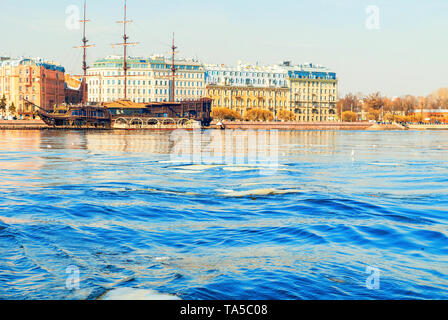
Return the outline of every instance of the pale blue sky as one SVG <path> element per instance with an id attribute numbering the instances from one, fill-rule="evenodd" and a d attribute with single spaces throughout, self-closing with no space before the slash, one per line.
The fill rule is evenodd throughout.
<path id="1" fill-rule="evenodd" d="M 250 63 L 271 64 L 291 59 L 294 63 L 311 62 L 324 65 L 339 73 L 341 93 L 379 91 L 392 97 L 405 94 L 426 95 L 440 87 L 448 87 L 448 0 L 275 0 L 230 0 L 224 1 L 202 0 L 128 0 L 128 15 L 136 22 L 128 28 L 131 41 L 138 41 L 142 44 L 130 50 L 131 55 L 148 56 L 153 53 L 169 53 L 171 33 L 175 32 L 181 56 L 196 57 L 206 63 L 223 63 L 235 66 L 239 60 Z M 81 30 L 70 30 L 66 28 L 66 8 L 70 5 L 82 6 L 83 0 L 0 0 L 0 28 L 1 36 L 0 55 L 17 56 L 38 56 L 57 61 L 63 64 L 69 72 L 80 72 L 81 52 L 72 47 L 80 44 Z M 97 46 L 89 51 L 89 65 L 96 59 L 109 54 L 120 54 L 122 50 L 112 48 L 109 44 L 121 41 L 121 26 L 115 22 L 121 20 L 123 0 L 88 0 L 88 18 L 92 20 L 88 27 L 88 38 Z M 366 28 L 366 8 L 369 4 L 380 8 L 380 30 L 370 30 Z"/>

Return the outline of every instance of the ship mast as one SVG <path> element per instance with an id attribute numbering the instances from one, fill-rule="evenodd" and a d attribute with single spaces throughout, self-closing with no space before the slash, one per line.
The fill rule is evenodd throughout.
<path id="1" fill-rule="evenodd" d="M 127 30 L 127 24 L 134 22 L 131 20 L 127 20 L 127 0 L 125 0 L 124 7 L 124 19 L 123 21 L 119 21 L 116 23 L 123 24 L 123 38 L 124 42 L 122 43 L 116 44 L 112 44 L 113 47 L 118 46 L 123 46 L 124 50 L 123 64 L 124 76 L 124 100 L 128 99 L 127 98 L 127 70 L 129 69 L 127 63 L 127 46 L 135 45 L 139 44 L 137 42 L 135 43 L 129 43 L 128 41 L 129 37 L 128 37 L 126 32 Z"/>
<path id="2" fill-rule="evenodd" d="M 171 96 L 171 102 L 175 102 L 175 88 L 176 72 L 177 70 L 175 66 L 175 56 L 177 47 L 175 45 L 175 37 L 174 39 L 175 34 L 173 32 L 172 47 L 172 65 L 171 69 L 172 73 L 172 77 Z"/>
<path id="3" fill-rule="evenodd" d="M 78 21 L 83 24 L 83 38 L 82 40 L 83 44 L 82 46 L 74 47 L 83 49 L 83 65 L 82 63 L 83 77 L 81 86 L 82 88 L 82 97 L 81 101 L 84 105 L 85 101 L 86 89 L 86 84 L 87 70 L 88 68 L 86 60 L 87 55 L 86 54 L 87 48 L 94 47 L 94 45 L 87 45 L 88 41 L 86 37 L 86 23 L 90 21 L 86 19 L 86 0 L 84 2 L 84 13 L 83 20 Z"/>
<path id="4" fill-rule="evenodd" d="M 176 75 L 176 73 L 178 69 L 175 64 L 175 56 L 177 52 L 176 51 L 177 48 L 175 44 L 174 34 L 173 32 L 172 44 L 172 48 L 171 46 L 172 52 L 171 71 L 172 71 L 171 75 L 163 76 L 162 77 L 162 78 L 169 79 L 170 85 L 170 89 L 169 102 L 176 102 L 175 95 L 176 79 L 181 78 L 180 76 Z M 167 62 L 170 59 L 166 58 Z"/>

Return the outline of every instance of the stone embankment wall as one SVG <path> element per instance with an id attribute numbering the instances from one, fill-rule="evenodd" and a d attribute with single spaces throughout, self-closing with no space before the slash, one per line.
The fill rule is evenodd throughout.
<path id="1" fill-rule="evenodd" d="M 42 121 L 40 120 L 0 120 L 0 130 L 29 130 L 44 129 L 49 127 Z"/>
<path id="2" fill-rule="evenodd" d="M 334 130 L 367 130 L 373 124 L 364 122 L 353 122 L 349 123 L 339 122 L 321 122 L 317 123 L 299 122 L 226 122 L 226 121 L 222 123 L 226 129 L 251 129 L 255 130 L 259 129 L 270 130 Z M 219 128 L 221 127 L 213 124 L 212 128 Z"/>
<path id="3" fill-rule="evenodd" d="M 412 130 L 448 130 L 448 125 L 444 124 L 425 124 L 423 125 L 409 125 L 409 129 Z"/>
<path id="4" fill-rule="evenodd" d="M 407 130 L 448 130 L 448 125 L 410 125 L 406 128 L 398 124 L 391 124 L 383 125 L 373 124 L 366 122 L 314 122 L 316 123 L 298 122 L 229 122 L 226 121 L 222 123 L 226 129 L 261 130 Z M 0 120 L 0 130 L 31 130 L 50 129 L 42 120 Z M 222 127 L 214 124 L 210 127 L 213 129 L 219 129 Z"/>

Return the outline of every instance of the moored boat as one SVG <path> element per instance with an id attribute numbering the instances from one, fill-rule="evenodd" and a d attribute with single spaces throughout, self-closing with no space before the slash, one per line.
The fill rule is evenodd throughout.
<path id="1" fill-rule="evenodd" d="M 112 121 L 111 128 L 118 129 L 173 129 L 180 128 L 209 127 L 211 120 L 211 107 L 212 99 L 204 98 L 199 100 L 176 102 L 165 102 L 141 103 L 136 103 L 129 100 L 120 100 L 104 104 L 111 115 Z"/>
<path id="2" fill-rule="evenodd" d="M 87 95 L 87 85 L 86 81 L 88 68 L 86 60 L 86 50 L 94 45 L 89 45 L 86 36 L 86 23 L 90 20 L 86 20 L 86 1 L 84 6 L 83 33 L 82 46 L 77 47 L 83 49 L 83 74 L 80 86 L 82 90 L 82 102 L 76 106 L 67 104 L 56 106 L 51 110 L 44 109 L 23 98 L 26 103 L 34 106 L 35 112 L 48 126 L 55 128 L 77 128 L 81 129 L 88 128 L 117 129 L 167 129 L 209 127 L 212 120 L 211 115 L 212 100 L 208 98 L 203 98 L 195 100 L 176 100 L 175 93 L 177 67 L 175 65 L 176 48 L 173 34 L 171 75 L 170 76 L 170 94 L 169 101 L 160 102 L 138 103 L 132 101 L 127 98 L 128 91 L 127 86 L 130 66 L 127 62 L 127 47 L 139 43 L 130 43 L 126 31 L 126 26 L 133 21 L 127 19 L 127 6 L 125 0 L 123 21 L 119 21 L 123 26 L 123 42 L 112 46 L 122 46 L 124 50 L 123 55 L 123 98 L 112 102 L 103 102 L 89 103 Z"/>
<path id="3" fill-rule="evenodd" d="M 59 106 L 54 108 L 53 112 L 49 112 L 38 107 L 37 112 L 38 116 L 50 127 L 63 128 L 86 128 L 111 129 L 111 114 L 104 106 L 96 105 L 84 105 L 74 106 L 68 105 L 66 106 Z"/>

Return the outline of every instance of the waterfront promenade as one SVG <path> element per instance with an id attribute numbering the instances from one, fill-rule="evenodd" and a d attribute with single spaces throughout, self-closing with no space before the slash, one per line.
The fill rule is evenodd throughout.
<path id="1" fill-rule="evenodd" d="M 412 124 L 407 127 L 411 130 L 448 130 L 448 124 Z"/>
<path id="2" fill-rule="evenodd" d="M 27 130 L 44 129 L 49 127 L 42 121 L 40 120 L 0 120 L 0 130 Z"/>
<path id="3" fill-rule="evenodd" d="M 271 122 L 225 121 L 221 123 L 225 129 L 258 130 L 383 130 L 387 131 L 392 130 L 448 130 L 448 125 L 441 125 L 429 124 L 419 125 L 420 124 L 410 125 L 406 128 L 397 124 L 380 125 L 367 122 L 281 122 Z M 31 130 L 54 129 L 40 120 L 0 120 L 0 130 Z M 210 129 L 220 129 L 223 127 L 215 123 L 210 126 Z M 121 128 L 113 128 L 117 130 Z M 130 128 L 134 130 L 138 128 Z"/>
<path id="4" fill-rule="evenodd" d="M 332 122 L 318 122 L 314 123 L 300 122 L 245 122 L 241 121 L 239 122 L 224 122 L 224 128 L 229 129 L 256 130 L 366 130 L 373 125 L 367 122 L 352 123 Z M 18 120 L 14 121 L 0 121 L 0 130 L 24 130 L 47 129 L 52 129 L 42 121 L 38 120 L 33 120 L 29 121 L 25 120 Z M 219 129 L 222 127 L 216 124 L 209 127 L 212 129 Z"/>
<path id="5" fill-rule="evenodd" d="M 279 122 L 243 122 L 245 121 L 228 122 L 224 121 L 223 126 L 227 129 L 233 129 L 276 130 L 365 130 L 369 128 L 373 124 L 366 122 L 358 122 L 354 123 L 344 122 Z M 222 126 L 215 125 L 214 128 L 219 128 Z"/>

